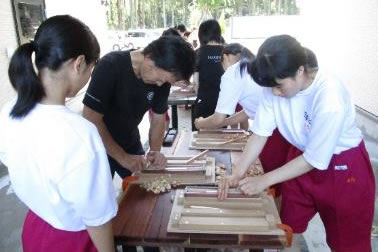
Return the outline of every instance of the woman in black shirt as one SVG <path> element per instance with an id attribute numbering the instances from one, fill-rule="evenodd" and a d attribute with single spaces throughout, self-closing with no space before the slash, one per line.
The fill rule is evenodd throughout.
<path id="1" fill-rule="evenodd" d="M 192 130 L 197 130 L 193 122 L 196 118 L 203 117 L 207 117 L 213 114 L 215 110 L 220 89 L 220 81 L 224 71 L 221 62 L 221 58 L 223 47 L 221 40 L 221 29 L 218 22 L 212 19 L 202 22 L 199 28 L 198 35 L 200 43 L 200 47 L 196 52 L 196 67 L 194 77 L 194 82 L 198 88 L 196 100 L 192 110 Z"/>

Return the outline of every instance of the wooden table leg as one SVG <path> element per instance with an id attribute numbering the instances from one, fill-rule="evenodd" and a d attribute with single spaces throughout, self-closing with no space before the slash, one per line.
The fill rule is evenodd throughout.
<path id="1" fill-rule="evenodd" d="M 184 248 L 184 252 L 205 252 L 209 249 L 204 248 Z"/>
<path id="2" fill-rule="evenodd" d="M 178 118 L 177 105 L 171 105 L 171 110 L 172 124 L 172 128 L 177 129 L 178 129 Z"/>
<path id="3" fill-rule="evenodd" d="M 137 252 L 136 247 L 137 246 L 130 246 L 122 245 L 122 252 Z"/>
<path id="4" fill-rule="evenodd" d="M 194 248 L 184 248 L 184 252 L 195 252 L 196 249 Z"/>

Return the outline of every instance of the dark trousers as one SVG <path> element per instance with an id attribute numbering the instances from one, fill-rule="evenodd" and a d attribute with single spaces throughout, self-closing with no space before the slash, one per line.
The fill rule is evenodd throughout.
<path id="1" fill-rule="evenodd" d="M 123 179 L 128 176 L 131 176 L 132 172 L 129 170 L 123 167 L 116 161 L 113 158 L 108 155 L 108 158 L 111 171 L 112 179 L 114 176 L 116 172 L 122 179 Z M 139 155 L 143 155 L 146 153 L 145 152 L 140 141 L 139 141 L 136 143 L 126 150 L 125 150 L 128 154 Z"/>
<path id="2" fill-rule="evenodd" d="M 137 252 L 137 250 L 135 246 L 133 247 L 126 246 L 122 246 L 122 251 L 125 252 Z M 159 248 L 157 247 L 143 247 L 143 251 L 146 252 L 160 252 Z"/>
<path id="3" fill-rule="evenodd" d="M 211 99 L 203 100 L 199 98 L 198 97 L 192 107 L 192 112 L 191 110 L 192 116 L 191 115 L 192 120 L 192 131 L 196 131 L 199 130 L 195 127 L 194 122 L 194 120 L 200 117 L 201 117 L 205 118 L 214 114 L 216 108 L 217 102 L 217 96 L 216 99 L 212 98 Z"/>

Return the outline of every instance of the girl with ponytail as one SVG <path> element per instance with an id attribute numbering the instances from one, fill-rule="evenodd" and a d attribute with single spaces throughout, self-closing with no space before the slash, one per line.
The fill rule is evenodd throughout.
<path id="1" fill-rule="evenodd" d="M 203 129 L 219 128 L 230 125 L 237 125 L 239 122 L 241 128 L 248 130 L 248 119 L 254 119 L 262 93 L 262 89 L 251 77 L 252 72 L 251 69 L 252 64 L 255 59 L 255 55 L 247 48 L 238 43 L 232 43 L 225 46 L 222 52 L 222 64 L 225 70 L 221 80 L 219 96 L 214 114 L 206 118 L 199 118 L 195 120 L 196 128 Z M 278 166 L 277 165 L 286 160 L 286 152 L 288 148 L 288 143 L 280 134 L 277 129 L 275 130 L 265 146 L 259 157 L 260 161 L 265 172 L 269 172 Z M 279 186 L 274 186 L 278 194 L 280 190 Z"/>
<path id="2" fill-rule="evenodd" d="M 221 62 L 225 72 L 221 78 L 220 91 L 215 110 L 213 114 L 205 118 L 200 117 L 195 120 L 195 124 L 196 128 L 201 129 L 222 128 L 220 127 L 231 125 L 237 125 L 240 123 L 241 128 L 248 130 L 248 118 L 253 119 L 262 89 L 253 81 L 249 74 L 250 74 L 249 66 L 250 66 L 255 57 L 251 51 L 247 48 L 238 43 L 232 43 L 224 46 L 221 55 Z"/>
<path id="3" fill-rule="evenodd" d="M 88 81 L 95 63 L 99 57 L 100 49 L 96 38 L 89 28 L 79 20 L 67 15 L 50 17 L 40 25 L 33 41 L 22 45 L 16 50 L 11 60 L 8 72 L 10 81 L 17 94 L 16 98 L 3 107 L 0 114 L 0 159 L 8 168 L 13 188 L 16 194 L 30 209 L 26 217 L 22 234 L 23 250 L 27 252 L 42 251 L 115 251 L 110 221 L 116 215 L 117 207 L 106 152 L 95 126 L 65 106 L 66 97 L 73 97 Z"/>
<path id="4" fill-rule="evenodd" d="M 254 134 L 250 137 L 238 162 L 233 168 L 232 175 L 225 178 L 219 187 L 219 199 L 227 198 L 228 187 L 239 187 L 242 192 L 249 195 L 258 194 L 270 186 L 281 183 L 282 198 L 280 216 L 283 223 L 289 225 L 293 230 L 293 248 L 284 251 L 299 251 L 300 234 L 306 230 L 310 220 L 318 213 L 325 226 L 327 244 L 332 251 L 352 251 L 371 252 L 371 233 L 374 214 L 375 182 L 373 171 L 361 132 L 355 124 L 355 109 L 348 92 L 341 80 L 318 66 L 315 54 L 310 50 L 304 47 L 294 38 L 288 35 L 279 35 L 268 38 L 260 47 L 256 57 L 251 66 L 251 76 L 263 90 L 252 128 Z M 268 137 L 277 129 L 289 145 L 286 151 L 286 159 L 264 175 L 255 177 L 245 177 L 246 170 L 257 158 L 266 145 Z M 278 155 L 285 154 L 284 149 L 273 148 Z M 274 154 L 270 159 L 277 159 Z"/>

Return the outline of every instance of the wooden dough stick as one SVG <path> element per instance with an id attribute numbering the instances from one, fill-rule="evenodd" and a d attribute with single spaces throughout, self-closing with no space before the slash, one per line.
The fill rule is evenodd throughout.
<path id="1" fill-rule="evenodd" d="M 223 142 L 218 145 L 223 145 L 229 143 L 235 142 L 236 141 L 243 140 L 243 137 L 238 136 L 234 138 L 224 142 Z"/>
<path id="2" fill-rule="evenodd" d="M 203 151 L 197 155 L 193 157 L 186 161 L 186 164 L 189 164 L 195 160 L 203 156 L 209 152 L 209 150 L 204 150 L 206 151 Z"/>

